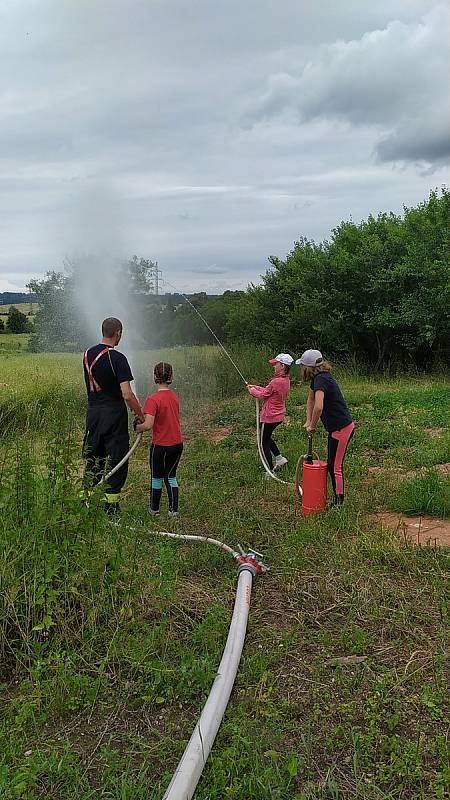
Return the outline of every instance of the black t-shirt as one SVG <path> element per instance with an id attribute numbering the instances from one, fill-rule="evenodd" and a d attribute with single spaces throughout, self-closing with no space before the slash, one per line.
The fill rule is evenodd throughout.
<path id="1" fill-rule="evenodd" d="M 328 372 L 323 372 L 316 375 L 312 380 L 310 386 L 312 391 L 315 392 L 319 390 L 324 392 L 324 404 L 321 419 L 327 432 L 331 432 L 339 430 L 352 422 L 352 418 L 349 411 L 336 380 Z"/>
<path id="2" fill-rule="evenodd" d="M 98 354 L 103 350 L 107 348 L 108 352 L 101 356 L 92 369 L 92 374 L 97 384 L 101 387 L 101 391 L 90 391 L 89 378 L 84 362 L 83 361 L 85 383 L 88 394 L 89 402 L 103 402 L 109 398 L 113 398 L 118 400 L 122 400 L 122 395 L 120 387 L 121 382 L 132 381 L 133 377 L 130 366 L 126 357 L 112 347 L 104 344 L 99 344 L 90 348 L 87 352 L 87 356 L 88 364 L 91 365 Z"/>

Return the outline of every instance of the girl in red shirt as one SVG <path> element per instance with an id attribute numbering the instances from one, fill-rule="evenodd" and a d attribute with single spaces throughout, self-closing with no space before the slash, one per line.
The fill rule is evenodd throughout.
<path id="1" fill-rule="evenodd" d="M 154 379 L 158 391 L 147 397 L 143 409 L 145 421 L 136 425 L 136 432 L 142 432 L 152 430 L 152 443 L 150 448 L 149 457 L 151 476 L 151 490 L 149 508 L 149 514 L 159 514 L 159 509 L 162 492 L 163 481 L 167 490 L 169 505 L 169 516 L 178 516 L 179 491 L 176 472 L 183 450 L 183 439 L 180 427 L 180 417 L 178 396 L 169 388 L 173 378 L 173 367 L 166 362 L 159 362 L 154 368 Z"/>

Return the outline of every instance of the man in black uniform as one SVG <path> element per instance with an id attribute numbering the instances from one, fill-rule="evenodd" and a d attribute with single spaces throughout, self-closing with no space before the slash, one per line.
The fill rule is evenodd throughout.
<path id="1" fill-rule="evenodd" d="M 86 470 L 85 475 L 91 485 L 96 485 L 101 481 L 106 467 L 110 470 L 125 456 L 129 449 L 127 404 L 140 421 L 144 419 L 141 406 L 130 385 L 133 377 L 127 358 L 115 349 L 121 339 L 123 327 L 121 321 L 115 318 L 106 318 L 102 324 L 102 342 L 86 350 L 83 361 L 85 382 L 88 395 L 88 402 L 83 452 L 86 459 Z M 128 470 L 128 461 L 105 484 L 106 511 L 110 514 L 116 513 L 119 509 L 120 492 L 125 483 Z"/>

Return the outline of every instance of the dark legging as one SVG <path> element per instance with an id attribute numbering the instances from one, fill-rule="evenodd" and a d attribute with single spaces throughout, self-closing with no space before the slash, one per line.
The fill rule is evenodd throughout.
<path id="1" fill-rule="evenodd" d="M 272 471 L 273 467 L 272 455 L 276 456 L 280 455 L 280 451 L 276 444 L 271 437 L 276 427 L 282 423 L 280 422 L 276 422 L 272 423 L 261 423 L 261 442 L 262 448 L 267 464 Z"/>
<path id="2" fill-rule="evenodd" d="M 344 485 L 343 464 L 346 453 L 347 447 L 354 433 L 355 424 L 353 422 L 339 430 L 329 433 L 328 438 L 328 456 L 327 460 L 328 470 L 332 484 L 336 503 L 342 503 L 344 499 Z"/>
<path id="3" fill-rule="evenodd" d="M 176 476 L 176 472 L 183 450 L 183 444 L 180 443 L 175 445 L 167 446 L 152 444 L 150 448 L 149 458 L 151 474 L 151 484 L 150 507 L 151 511 L 159 511 L 162 489 L 163 480 L 167 490 L 170 512 L 178 512 L 179 492 L 178 484 Z"/>

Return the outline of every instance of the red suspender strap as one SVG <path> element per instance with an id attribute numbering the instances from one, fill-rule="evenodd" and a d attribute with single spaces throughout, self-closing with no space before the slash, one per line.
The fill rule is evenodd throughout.
<path id="1" fill-rule="evenodd" d="M 90 392 L 98 392 L 102 391 L 102 389 L 93 376 L 92 369 L 102 356 L 109 352 L 110 348 L 104 348 L 92 361 L 91 365 L 89 365 L 87 354 L 88 354 L 88 350 L 85 352 L 83 361 L 88 376 L 89 382 L 89 386 Z"/>

